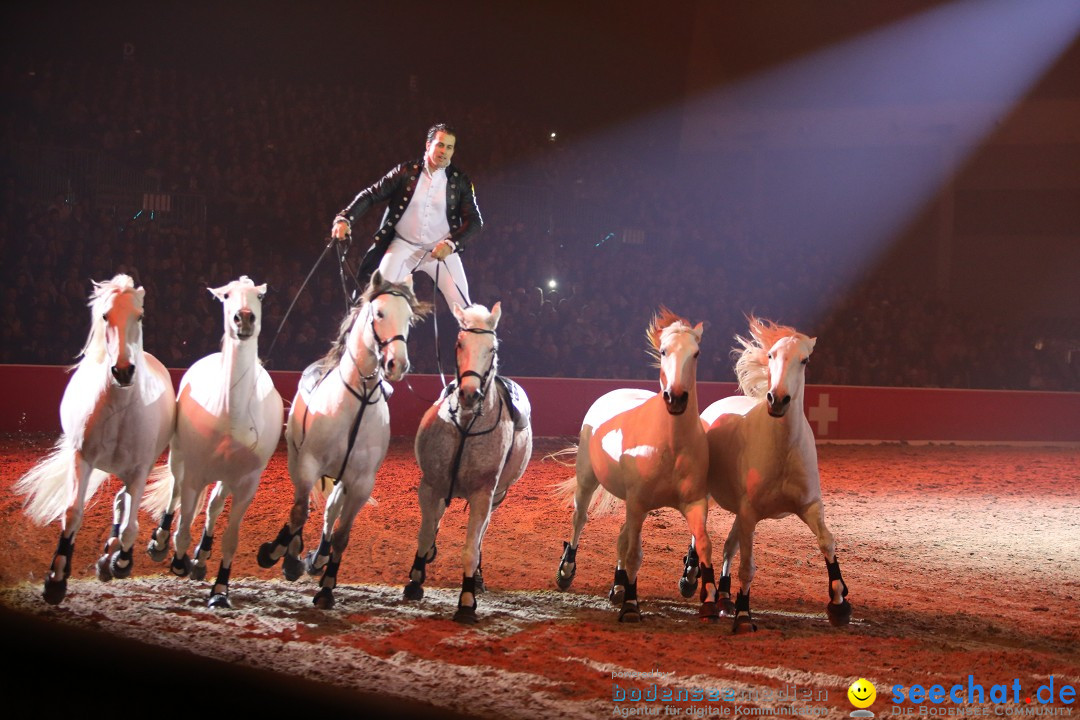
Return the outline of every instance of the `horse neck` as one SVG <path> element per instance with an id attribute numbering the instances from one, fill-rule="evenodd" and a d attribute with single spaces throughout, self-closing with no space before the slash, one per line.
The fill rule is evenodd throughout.
<path id="1" fill-rule="evenodd" d="M 371 376 L 376 370 L 378 366 L 378 357 L 370 348 L 374 342 L 374 338 L 371 333 L 370 320 L 370 304 L 360 311 L 352 327 L 346 340 L 346 346 L 339 363 L 342 378 L 352 387 L 357 387 L 363 382 L 363 378 Z"/>
<path id="2" fill-rule="evenodd" d="M 239 412 L 246 407 L 254 393 L 256 385 L 258 360 L 257 355 L 257 342 L 255 337 L 243 342 L 226 334 L 223 339 L 221 352 L 223 379 L 222 388 L 225 395 L 226 406 L 230 413 Z"/>

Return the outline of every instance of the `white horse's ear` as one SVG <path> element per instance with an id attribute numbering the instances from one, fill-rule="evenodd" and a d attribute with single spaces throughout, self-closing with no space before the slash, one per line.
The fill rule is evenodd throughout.
<path id="1" fill-rule="evenodd" d="M 402 284 L 404 284 L 410 291 L 414 290 L 413 278 L 411 274 L 408 274 Z"/>
<path id="2" fill-rule="evenodd" d="M 140 285 L 135 291 L 137 297 L 140 303 L 144 300 L 145 294 L 145 288 Z"/>
<path id="3" fill-rule="evenodd" d="M 693 333 L 699 342 L 703 334 L 703 322 L 700 322 L 693 327 Z"/>
<path id="4" fill-rule="evenodd" d="M 224 302 L 226 293 L 228 289 L 228 285 L 217 288 L 207 288 L 210 293 L 218 300 Z"/>
<path id="5" fill-rule="evenodd" d="M 262 296 L 266 294 L 268 286 L 267 283 L 263 283 L 255 288 L 260 296 Z"/>
<path id="6" fill-rule="evenodd" d="M 492 308 L 490 313 L 491 323 L 491 329 L 494 330 L 497 326 L 501 316 L 501 301 L 497 301 Z"/>
<path id="7" fill-rule="evenodd" d="M 371 278 L 368 284 L 373 287 L 379 287 L 383 282 L 383 278 L 380 270 L 376 269 Z"/>
<path id="8" fill-rule="evenodd" d="M 453 302 L 452 312 L 454 316 L 458 321 L 460 325 L 464 325 L 465 321 L 464 313 L 460 305 L 457 302 Z"/>
<path id="9" fill-rule="evenodd" d="M 813 353 L 814 347 L 815 347 L 817 338 L 813 337 L 814 338 L 809 338 L 809 352 Z"/>

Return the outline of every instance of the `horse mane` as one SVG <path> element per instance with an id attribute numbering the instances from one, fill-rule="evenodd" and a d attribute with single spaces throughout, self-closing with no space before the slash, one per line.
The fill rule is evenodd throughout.
<path id="1" fill-rule="evenodd" d="M 328 351 L 317 363 L 320 370 L 325 371 L 335 367 L 340 361 L 345 352 L 348 335 L 357 317 L 376 295 L 391 292 L 401 296 L 408 302 L 412 315 L 409 325 L 413 325 L 428 314 L 432 307 L 430 303 L 420 301 L 410 285 L 403 283 L 394 283 L 384 280 L 375 286 L 373 278 L 355 306 L 349 311 L 341 322 L 337 336 Z"/>
<path id="2" fill-rule="evenodd" d="M 780 340 L 787 337 L 794 337 L 801 342 L 810 343 L 810 338 L 791 327 L 777 324 L 769 320 L 748 316 L 750 339 L 737 335 L 735 339 L 741 347 L 735 347 L 731 353 L 736 357 L 735 370 L 741 391 L 747 396 L 756 399 L 763 398 L 768 391 L 769 380 L 768 359 L 768 351 Z"/>
<path id="3" fill-rule="evenodd" d="M 134 280 L 126 274 L 118 274 L 110 280 L 101 282 L 93 281 L 94 289 L 89 298 L 87 305 L 91 308 L 91 329 L 85 344 L 76 357 L 95 363 L 103 363 L 105 356 L 105 321 L 100 310 L 105 301 L 115 293 L 135 292 Z"/>
<path id="4" fill-rule="evenodd" d="M 693 331 L 693 327 L 687 319 L 678 315 L 662 304 L 659 309 L 654 315 L 646 331 L 646 337 L 650 346 L 649 352 L 658 363 L 660 346 L 665 332 Z"/>

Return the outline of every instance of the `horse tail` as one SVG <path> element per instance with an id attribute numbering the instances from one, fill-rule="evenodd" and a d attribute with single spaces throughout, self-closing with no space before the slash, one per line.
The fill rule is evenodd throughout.
<path id="1" fill-rule="evenodd" d="M 163 464 L 154 467 L 150 472 L 142 503 L 142 507 L 148 511 L 155 521 L 160 522 L 164 513 L 168 510 L 172 500 L 175 482 L 175 478 L 168 465 Z"/>
<path id="2" fill-rule="evenodd" d="M 37 525 L 45 525 L 64 516 L 67 510 L 75 500 L 77 488 L 73 470 L 75 450 L 63 435 L 51 451 L 18 480 L 14 487 L 15 492 L 27 496 L 23 506 L 26 513 Z M 94 468 L 89 476 L 86 499 L 90 499 L 110 474 Z"/>
<path id="3" fill-rule="evenodd" d="M 334 487 L 336 483 L 334 479 L 328 476 L 323 476 L 314 483 L 310 497 L 314 510 L 321 510 Z M 370 506 L 375 507 L 380 503 L 372 493 L 362 507 Z"/>
<path id="4" fill-rule="evenodd" d="M 622 500 L 607 491 L 603 486 L 599 485 L 590 502 L 588 511 L 591 516 L 598 517 L 615 514 Z M 573 505 L 578 485 L 577 476 L 571 476 L 567 480 L 557 483 L 554 487 L 554 493 L 563 504 Z"/>

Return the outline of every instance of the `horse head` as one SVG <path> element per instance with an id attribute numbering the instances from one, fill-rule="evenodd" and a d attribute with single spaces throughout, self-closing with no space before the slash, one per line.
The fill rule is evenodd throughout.
<path id="1" fill-rule="evenodd" d="M 735 366 L 741 389 L 747 396 L 765 401 L 769 414 L 774 417 L 783 417 L 794 399 L 801 401 L 805 382 L 805 368 L 816 344 L 816 340 L 792 328 L 754 317 L 749 317 L 751 339 L 736 337 L 743 348 Z"/>
<path id="2" fill-rule="evenodd" d="M 388 379 L 395 382 L 401 379 L 410 369 L 407 344 L 409 327 L 426 312 L 426 305 L 419 302 L 414 294 L 412 277 L 408 276 L 403 283 L 392 283 L 384 279 L 379 271 L 375 271 L 364 297 L 369 307 L 370 320 L 366 329 L 370 331 L 370 348 L 378 357 L 379 365 Z"/>
<path id="3" fill-rule="evenodd" d="M 695 391 L 697 359 L 700 353 L 700 342 L 703 332 L 703 323 L 693 326 L 685 319 L 662 307 L 651 323 L 647 335 L 656 357 L 660 372 L 661 391 L 669 413 L 676 416 L 684 413 L 688 406 L 691 392 Z"/>
<path id="4" fill-rule="evenodd" d="M 268 287 L 265 283 L 257 287 L 248 276 L 241 276 L 239 279 L 219 288 L 208 289 L 223 305 L 224 322 L 226 337 L 233 340 L 245 341 L 258 336 L 261 328 L 261 304 Z"/>
<path id="5" fill-rule="evenodd" d="M 501 316 L 501 303 L 497 301 L 489 312 L 485 306 L 474 304 L 463 310 L 456 302 L 452 308 L 460 328 L 456 343 L 457 389 L 459 403 L 469 409 L 484 398 L 490 387 L 491 378 L 497 373 L 497 361 L 498 341 L 495 331 Z"/>
<path id="6" fill-rule="evenodd" d="M 110 281 L 95 284 L 95 292 L 91 295 L 92 331 L 82 354 L 94 362 L 108 364 L 113 381 L 122 387 L 128 387 L 133 383 L 138 355 L 141 351 L 143 306 L 145 291 L 142 287 L 135 288 L 132 277 L 119 273 Z"/>

